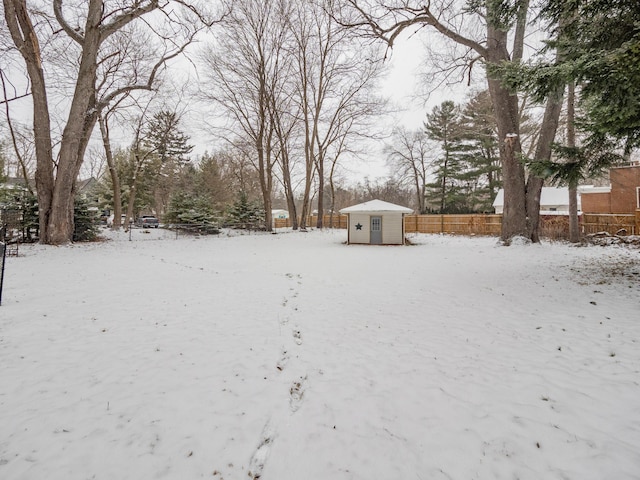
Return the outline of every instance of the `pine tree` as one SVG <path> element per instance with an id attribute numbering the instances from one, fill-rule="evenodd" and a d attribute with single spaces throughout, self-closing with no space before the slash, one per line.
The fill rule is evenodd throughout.
<path id="1" fill-rule="evenodd" d="M 4 141 L 0 141 L 0 183 L 2 183 L 6 180 L 5 173 L 5 166 L 7 163 L 5 150 L 6 150 L 5 142 Z"/>
<path id="2" fill-rule="evenodd" d="M 217 218 L 210 199 L 205 195 L 182 191 L 173 194 L 164 218 L 165 223 L 174 224 L 176 228 L 189 230 L 196 229 L 200 233 L 215 234 L 219 233 L 218 223 Z"/>
<path id="3" fill-rule="evenodd" d="M 144 148 L 149 150 L 155 160 L 146 165 L 148 182 L 153 192 L 155 210 L 158 215 L 162 215 L 169 202 L 171 195 L 175 188 L 175 181 L 184 165 L 190 160 L 188 154 L 193 150 L 193 146 L 188 143 L 189 137 L 183 133 L 179 126 L 180 118 L 175 112 L 161 111 L 154 115 L 144 131 Z"/>
<path id="4" fill-rule="evenodd" d="M 451 101 L 444 101 L 441 105 L 434 107 L 431 113 L 427 114 L 427 119 L 424 124 L 426 133 L 429 138 L 439 143 L 441 152 L 432 165 L 434 169 L 435 181 L 428 184 L 426 196 L 430 203 L 435 204 L 437 213 L 457 213 L 465 210 L 465 193 L 461 179 L 463 172 L 463 165 L 461 156 L 464 146 L 462 142 L 459 124 L 459 108 Z"/>
<path id="5" fill-rule="evenodd" d="M 74 225 L 73 242 L 81 242 L 92 241 L 96 239 L 98 235 L 97 225 L 98 221 L 96 213 L 90 210 L 89 209 L 87 201 L 79 197 L 76 196 L 74 206 Z"/>
<path id="6" fill-rule="evenodd" d="M 493 210 L 492 204 L 498 191 L 502 186 L 498 139 L 492 103 L 487 90 L 478 93 L 467 103 L 461 113 L 460 121 L 461 135 L 467 147 L 461 159 L 466 167 L 466 172 L 462 178 L 467 181 L 470 186 L 468 201 L 471 211 L 488 212 Z"/>
<path id="7" fill-rule="evenodd" d="M 246 192 L 239 192 L 238 198 L 231 207 L 227 210 L 227 223 L 236 228 L 257 229 L 264 229 L 265 227 L 264 209 L 259 203 L 250 201 Z"/>
<path id="8" fill-rule="evenodd" d="M 3 223 L 7 223 L 9 227 L 19 231 L 20 242 L 32 242 L 38 238 L 39 223 L 37 197 L 25 187 L 17 186 L 13 188 L 0 188 L 0 207 L 2 210 L 2 215 L 0 215 L 0 228 Z"/>
<path id="9" fill-rule="evenodd" d="M 193 150 L 193 146 L 188 144 L 189 137 L 182 132 L 179 128 L 179 123 L 180 119 L 175 112 L 165 111 L 159 111 L 149 123 L 145 132 L 145 143 L 147 147 L 153 150 L 163 164 L 172 161 L 177 163 L 181 163 L 189 161 L 188 154 Z"/>

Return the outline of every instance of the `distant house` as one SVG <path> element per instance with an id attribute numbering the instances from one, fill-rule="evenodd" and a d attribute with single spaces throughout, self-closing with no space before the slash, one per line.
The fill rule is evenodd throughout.
<path id="1" fill-rule="evenodd" d="M 281 209 L 274 209 L 270 212 L 272 213 L 272 218 L 275 219 L 288 219 L 289 217 L 289 213 L 287 210 Z"/>
<path id="2" fill-rule="evenodd" d="M 27 190 L 27 181 L 23 178 L 10 177 L 6 177 L 3 183 L 0 183 L 0 187 L 9 190 Z M 33 190 L 35 187 L 35 180 L 30 179 L 29 184 Z"/>
<path id="3" fill-rule="evenodd" d="M 617 167 L 611 168 L 610 173 L 610 186 L 606 187 L 597 187 L 589 186 L 579 187 L 582 200 L 582 211 L 586 213 L 615 214 L 634 214 L 636 210 L 640 210 L 640 165 L 631 165 L 633 166 Z"/>
<path id="4" fill-rule="evenodd" d="M 540 207 L 540 214 L 547 215 L 569 215 L 569 191 L 567 187 L 543 187 L 541 192 Z M 493 203 L 496 214 L 502 214 L 504 207 L 504 190 L 500 189 Z M 578 199 L 578 210 L 581 211 L 581 200 L 579 194 Z"/>
<path id="5" fill-rule="evenodd" d="M 403 245 L 405 237 L 404 215 L 413 213 L 413 210 L 408 208 L 379 200 L 372 200 L 367 202 L 341 209 L 339 213 L 348 215 L 348 244 L 355 244 Z"/>

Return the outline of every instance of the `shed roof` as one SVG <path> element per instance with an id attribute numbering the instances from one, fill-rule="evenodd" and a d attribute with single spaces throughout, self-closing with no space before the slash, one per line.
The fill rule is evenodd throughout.
<path id="1" fill-rule="evenodd" d="M 380 200 L 375 199 L 370 201 L 344 208 L 340 210 L 340 213 L 346 214 L 347 213 L 356 213 L 379 212 L 412 213 L 414 213 L 412 209 Z"/>

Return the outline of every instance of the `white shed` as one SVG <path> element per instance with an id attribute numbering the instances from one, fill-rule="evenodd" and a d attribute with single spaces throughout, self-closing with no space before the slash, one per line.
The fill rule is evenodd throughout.
<path id="1" fill-rule="evenodd" d="M 379 200 L 373 200 L 339 210 L 341 214 L 348 214 L 348 244 L 370 244 L 403 245 L 405 237 L 404 216 L 414 212 L 411 209 Z"/>

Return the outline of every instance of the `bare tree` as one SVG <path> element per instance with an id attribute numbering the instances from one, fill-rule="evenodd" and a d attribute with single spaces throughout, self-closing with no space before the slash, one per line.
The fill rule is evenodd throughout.
<path id="1" fill-rule="evenodd" d="M 425 198 L 425 189 L 429 167 L 433 159 L 431 155 L 433 148 L 423 130 L 409 131 L 401 127 L 394 130 L 392 137 L 392 143 L 386 146 L 385 150 L 388 158 L 388 162 L 401 184 L 407 184 L 412 186 L 415 196 L 416 203 L 420 214 L 426 213 Z"/>
<path id="2" fill-rule="evenodd" d="M 283 91 L 270 93 L 270 109 L 271 121 L 274 127 L 274 131 L 277 142 L 275 155 L 280 166 L 281 174 L 281 181 L 284 192 L 291 221 L 291 226 L 293 230 L 297 230 L 299 226 L 298 221 L 297 209 L 293 179 L 293 171 L 295 164 L 293 153 L 296 129 L 299 125 L 295 107 L 293 101 L 293 96 L 287 92 Z"/>
<path id="3" fill-rule="evenodd" d="M 116 104 L 110 108 L 101 110 L 98 119 L 99 126 L 108 170 L 111 180 L 113 196 L 113 217 L 112 228 L 117 230 L 121 227 L 122 204 L 120 180 L 113 154 L 110 137 L 109 119 L 117 106 Z"/>
<path id="4" fill-rule="evenodd" d="M 101 103 L 106 105 L 120 94 L 116 88 L 107 97 L 99 98 L 97 84 L 98 72 L 101 65 L 113 52 L 105 51 L 105 41 L 138 20 L 164 45 L 160 58 L 166 58 L 179 53 L 183 47 L 182 38 L 189 38 L 202 26 L 203 15 L 198 15 L 195 7 L 181 0 L 161 2 L 157 0 L 133 0 L 129 1 L 89 0 L 81 5 L 63 4 L 63 0 L 53 0 L 53 17 L 50 21 L 54 36 L 64 35 L 78 50 L 77 70 L 73 73 L 74 87 L 56 161 L 53 153 L 47 84 L 45 76 L 39 31 L 34 26 L 33 13 L 28 10 L 26 0 L 3 0 L 5 18 L 13 41 L 24 61 L 31 84 L 37 165 L 36 180 L 40 220 L 40 239 L 42 243 L 59 244 L 71 241 L 73 230 L 73 211 L 76 182 L 90 137 L 98 118 Z M 142 80 L 133 77 L 131 85 L 146 86 L 164 62 L 159 62 L 150 75 Z M 154 25 L 144 19 L 157 11 L 164 11 L 164 15 L 154 16 Z M 177 14 L 177 8 L 197 18 L 183 19 Z"/>
<path id="5" fill-rule="evenodd" d="M 206 69 L 206 75 L 210 83 L 203 91 L 203 97 L 218 104 L 227 116 L 225 137 L 229 144 L 237 146 L 251 144 L 253 161 L 259 176 L 267 231 L 272 229 L 271 209 L 274 180 L 274 169 L 277 159 L 277 148 L 282 153 L 285 146 L 282 139 L 277 147 L 273 101 L 286 72 L 283 63 L 286 57 L 284 47 L 286 32 L 286 23 L 287 1 L 283 0 L 274 2 L 261 0 L 242 0 L 233 2 L 233 10 L 217 37 L 215 44 L 208 47 L 202 56 Z"/>
<path id="6" fill-rule="evenodd" d="M 382 63 L 376 46 L 366 44 L 351 31 L 336 23 L 323 7 L 312 2 L 300 4 L 292 23 L 295 41 L 292 52 L 296 59 L 298 72 L 298 93 L 303 126 L 303 138 L 305 165 L 305 177 L 301 221 L 301 228 L 305 228 L 310 208 L 311 191 L 314 176 L 317 172 L 317 202 L 318 208 L 317 227 L 322 229 L 325 189 L 325 171 L 327 162 L 331 162 L 330 173 L 334 171 L 340 154 L 345 153 L 348 137 L 363 135 L 363 124 L 380 110 L 381 103 L 372 92 L 372 86 L 382 70 Z"/>
<path id="7" fill-rule="evenodd" d="M 8 80 L 4 72 L 0 68 L 0 84 L 2 85 L 4 112 L 9 135 L 17 163 L 16 169 L 18 174 L 25 180 L 25 186 L 30 193 L 34 193 L 31 183 L 29 182 L 30 174 L 30 166 L 33 155 L 33 142 L 32 135 L 28 133 L 19 125 L 14 125 L 9 106 L 10 102 L 21 97 L 14 92 L 14 96 L 9 99 L 7 85 Z"/>
<path id="8" fill-rule="evenodd" d="M 416 26 L 422 26 L 433 29 L 453 44 L 466 49 L 464 57 L 468 66 L 474 65 L 477 59 L 482 59 L 486 66 L 486 77 L 494 109 L 499 137 L 500 155 L 503 172 L 505 199 L 501 239 L 507 244 L 513 236 L 525 236 L 537 241 L 537 224 L 528 223 L 528 215 L 539 211 L 539 192 L 535 181 L 529 190 L 525 183 L 525 172 L 521 160 L 521 146 L 518 97 L 505 85 L 494 69 L 507 62 L 518 62 L 522 59 L 527 15 L 530 0 L 517 0 L 508 8 L 504 2 L 486 1 L 475 2 L 470 6 L 437 0 L 425 4 L 405 0 L 376 2 L 367 0 L 345 0 L 346 7 L 334 13 L 343 24 L 356 28 L 363 28 L 370 34 L 385 41 L 389 47 L 393 47 L 395 39 L 407 29 Z M 549 107 L 545 120 L 548 134 L 541 135 L 539 142 L 549 142 L 555 134 L 553 116 L 557 111 Z M 540 155 L 546 155 L 546 149 L 539 149 Z M 513 41 L 510 49 L 509 38 Z"/>
<path id="9" fill-rule="evenodd" d="M 141 106 L 141 112 L 134 122 L 134 139 L 130 148 L 129 155 L 130 166 L 132 175 L 128 187 L 128 196 L 127 209 L 125 219 L 125 230 L 127 230 L 132 222 L 134 217 L 134 210 L 140 182 L 144 170 L 153 159 L 155 152 L 151 149 L 146 147 L 145 128 L 148 121 L 149 112 L 152 107 L 153 98 Z"/>

